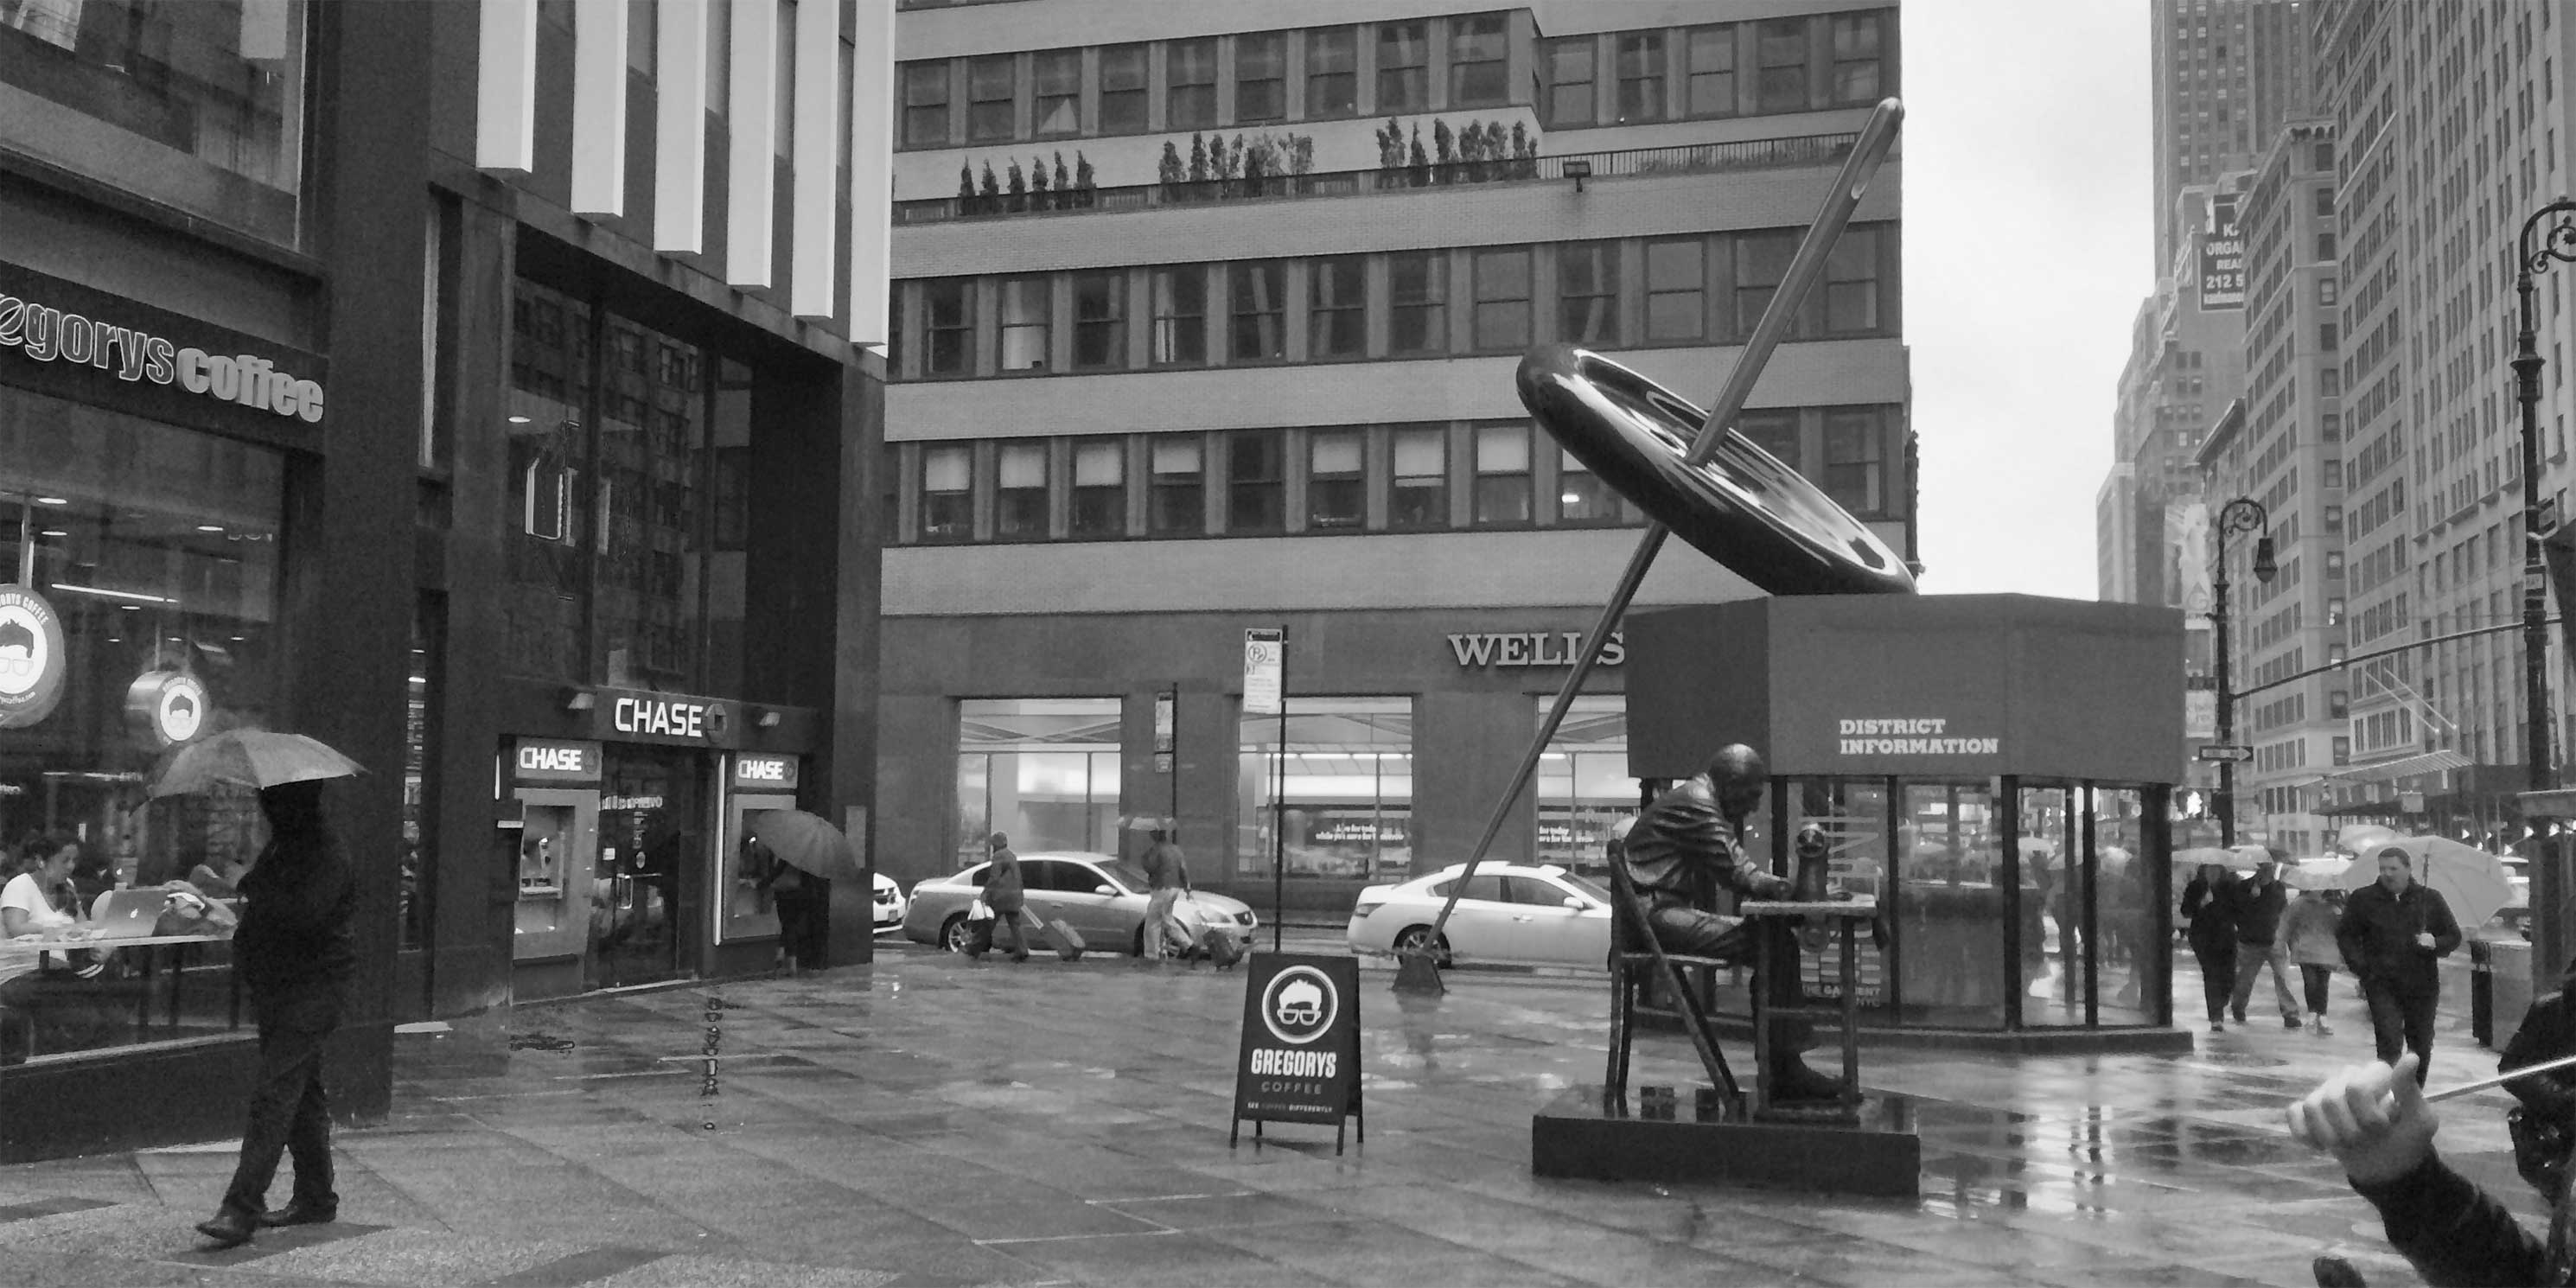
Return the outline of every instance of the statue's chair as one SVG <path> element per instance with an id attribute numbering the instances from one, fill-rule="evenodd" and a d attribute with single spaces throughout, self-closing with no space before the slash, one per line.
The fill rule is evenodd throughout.
<path id="1" fill-rule="evenodd" d="M 1733 1113 L 1743 1109 L 1742 1091 L 1709 1029 L 1702 987 L 1690 972 L 1697 971 L 1702 979 L 1734 962 L 1667 953 L 1655 938 L 1647 919 L 1647 909 L 1621 861 L 1608 865 L 1614 904 L 1609 965 L 1613 986 L 1612 1018 L 1604 1086 L 1605 1096 L 1624 1101 L 1628 1089 L 1634 1033 L 1640 995 L 1661 979 L 1710 1081 Z"/>

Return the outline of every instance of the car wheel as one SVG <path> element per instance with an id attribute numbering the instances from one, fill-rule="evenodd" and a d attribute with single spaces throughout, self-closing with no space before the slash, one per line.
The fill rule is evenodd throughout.
<path id="1" fill-rule="evenodd" d="M 943 923 L 938 941 L 946 952 L 964 953 L 969 946 L 970 934 L 967 924 L 967 915 L 961 912 L 952 916 Z"/>
<path id="2" fill-rule="evenodd" d="M 1400 956 L 1413 956 L 1427 951 L 1432 954 L 1438 967 L 1447 968 L 1452 964 L 1445 935 L 1435 936 L 1429 926 L 1417 925 L 1405 929 L 1396 936 L 1393 943 L 1396 954 Z"/>

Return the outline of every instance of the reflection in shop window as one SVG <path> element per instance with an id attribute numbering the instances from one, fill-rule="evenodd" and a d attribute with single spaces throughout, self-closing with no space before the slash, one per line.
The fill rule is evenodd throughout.
<path id="1" fill-rule="evenodd" d="M 508 535 L 508 584 L 503 601 L 506 672 L 530 678 L 578 682 L 591 678 L 579 648 L 590 590 L 583 559 L 588 455 L 585 404 L 591 361 L 593 318 L 586 304 L 524 280 L 514 287 L 511 390 L 504 428 L 511 460 L 512 517 L 516 531 Z"/>
<path id="2" fill-rule="evenodd" d="M 1538 808 L 1535 861 L 1593 874 L 1607 872 L 1605 845 L 1609 827 L 1616 819 L 1640 812 L 1640 786 L 1627 772 L 1627 725 L 1624 698 L 1616 695 L 1578 696 L 1544 752 L 1538 770 Z M 1555 701 L 1553 696 L 1537 699 L 1534 721 L 1542 718 Z"/>
<path id="3" fill-rule="evenodd" d="M 993 830 L 1008 833 L 1017 852 L 1082 851 L 1119 855 L 1121 700 L 1110 698 L 978 699 L 959 702 L 958 822 L 953 841 L 957 867 L 968 867 L 986 857 L 985 839 Z"/>
<path id="4" fill-rule="evenodd" d="M 2003 1025 L 2005 1000 L 2002 993 L 2004 895 L 1996 883 L 2000 865 L 1999 818 L 1990 780 L 1948 783 L 1906 782 L 1899 815 L 1899 863 L 1896 898 L 1898 971 L 1908 1023 L 1992 1029 Z"/>
<path id="5" fill-rule="evenodd" d="M 1240 721 L 1236 836 L 1237 872 L 1244 877 L 1267 876 L 1272 870 L 1274 822 L 1283 825 L 1285 875 L 1290 879 L 1400 880 L 1411 872 L 1412 706 L 1411 698 L 1291 697 L 1287 703 L 1284 749 L 1279 715 L 1247 714 Z M 1277 795 L 1283 769 L 1286 795 Z"/>
<path id="6" fill-rule="evenodd" d="M 621 357 L 601 371 L 599 430 L 594 447 L 604 529 L 594 555 L 596 568 L 595 615 L 604 655 L 601 674 L 611 686 L 693 691 L 699 689 L 707 537 L 701 520 L 710 514 L 708 407 L 705 354 L 620 317 L 608 319 L 613 352 Z"/>

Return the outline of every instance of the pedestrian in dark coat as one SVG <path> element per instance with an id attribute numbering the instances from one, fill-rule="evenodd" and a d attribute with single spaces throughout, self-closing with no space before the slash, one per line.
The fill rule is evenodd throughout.
<path id="1" fill-rule="evenodd" d="M 2458 949 L 2464 934 L 2442 896 L 2414 879 L 2407 850 L 2391 845 L 2378 851 L 2379 880 L 2349 895 L 2337 932 L 2338 944 L 2361 983 L 2370 1007 L 2379 1061 L 2393 1066 L 2401 1050 L 2412 1050 L 2420 1057 L 2414 1073 L 2420 1085 L 2427 1073 L 2440 985 L 2438 958 Z"/>
<path id="2" fill-rule="evenodd" d="M 1012 945 L 1012 961 L 1025 963 L 1029 955 L 1021 920 L 1025 907 L 1025 888 L 1020 861 L 1010 847 L 1007 834 L 996 831 L 988 838 L 990 861 L 983 887 L 983 900 L 995 915 L 988 921 L 978 923 L 979 928 L 970 943 L 968 955 L 978 961 L 993 945 L 993 938 L 1003 928 L 1009 929 Z"/>
<path id="3" fill-rule="evenodd" d="M 2257 863 L 2253 879 L 2240 882 L 2236 895 L 2238 926 L 2237 974 L 2231 998 L 2232 1017 L 2239 1024 L 2247 1023 L 2247 1010 L 2257 978 L 2268 965 L 2272 972 L 2277 1005 L 2286 1028 L 2297 1029 L 2303 1024 L 2300 1004 L 2290 985 L 2291 964 L 2287 947 L 2278 930 L 2289 900 L 2286 888 L 2278 878 L 2278 857 L 2269 857 Z"/>
<path id="4" fill-rule="evenodd" d="M 340 1022 L 344 988 L 356 962 L 352 925 L 356 894 L 352 869 L 321 812 L 321 781 L 274 785 L 259 792 L 272 837 L 238 887 L 245 903 L 232 942 L 235 975 L 252 1002 L 259 1033 L 259 1063 L 239 1164 L 217 1214 L 196 1228 L 225 1248 L 247 1242 L 258 1227 L 335 1221 L 339 1199 L 334 1187 L 327 1097 L 322 1075 L 325 1043 Z M 282 1154 L 291 1154 L 294 1164 L 293 1196 L 286 1208 L 268 1211 L 264 1200 Z"/>
<path id="5" fill-rule="evenodd" d="M 2181 910 L 2188 923 L 2187 940 L 2200 968 L 2210 1031 L 2222 1033 L 2224 1015 L 2234 989 L 2238 949 L 2238 878 L 2221 864 L 2202 864 L 2197 875 L 2185 888 Z"/>

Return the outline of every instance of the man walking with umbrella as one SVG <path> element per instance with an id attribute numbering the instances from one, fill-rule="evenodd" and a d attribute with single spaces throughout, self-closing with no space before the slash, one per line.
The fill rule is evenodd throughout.
<path id="1" fill-rule="evenodd" d="M 341 1018 L 342 992 L 356 960 L 351 921 L 356 896 L 352 870 L 321 812 L 322 780 L 306 780 L 263 787 L 259 795 L 272 837 L 238 887 L 245 902 L 233 940 L 234 968 L 254 1007 L 259 1031 L 259 1064 L 239 1164 L 217 1215 L 195 1227 L 222 1248 L 246 1243 L 258 1227 L 333 1222 L 337 1213 L 326 1093 L 322 1078 L 323 1048 Z M 264 1202 L 282 1153 L 294 1157 L 293 1197 L 284 1209 L 268 1211 Z"/>

